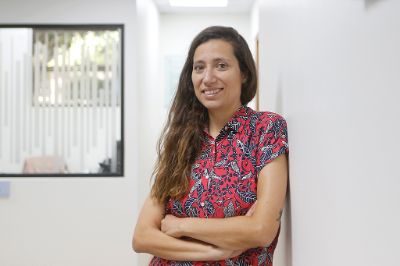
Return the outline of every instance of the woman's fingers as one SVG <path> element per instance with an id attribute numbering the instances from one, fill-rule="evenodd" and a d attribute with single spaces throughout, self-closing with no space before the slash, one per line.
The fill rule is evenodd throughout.
<path id="1" fill-rule="evenodd" d="M 254 213 L 257 203 L 257 201 L 254 202 L 254 203 L 247 212 L 245 216 L 252 216 L 253 212 Z"/>

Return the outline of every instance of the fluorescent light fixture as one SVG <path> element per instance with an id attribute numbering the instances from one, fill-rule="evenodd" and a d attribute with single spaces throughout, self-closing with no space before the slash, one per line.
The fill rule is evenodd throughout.
<path id="1" fill-rule="evenodd" d="M 228 0 L 169 0 L 169 2 L 170 6 L 177 7 L 227 7 L 228 3 Z"/>

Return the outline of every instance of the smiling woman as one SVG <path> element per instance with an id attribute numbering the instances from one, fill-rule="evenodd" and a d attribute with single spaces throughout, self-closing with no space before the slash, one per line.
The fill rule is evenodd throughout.
<path id="1" fill-rule="evenodd" d="M 180 76 L 178 87 L 169 114 L 167 123 L 159 142 L 158 158 L 154 172 L 155 180 L 150 194 L 145 202 L 136 225 L 133 241 L 134 251 L 149 253 L 155 255 L 149 265 L 262 265 L 271 266 L 273 254 L 278 239 L 281 215 L 286 193 L 287 179 L 287 159 L 288 147 L 286 122 L 280 115 L 269 112 L 255 112 L 246 105 L 256 94 L 257 78 L 254 60 L 247 44 L 241 35 L 234 28 L 214 26 L 207 28 L 198 34 L 193 40 Z"/>
<path id="2" fill-rule="evenodd" d="M 46 176 L 67 175 L 71 176 L 94 175 L 122 175 L 122 92 L 122 43 L 123 25 L 1 25 L 0 31 L 0 176 Z"/>

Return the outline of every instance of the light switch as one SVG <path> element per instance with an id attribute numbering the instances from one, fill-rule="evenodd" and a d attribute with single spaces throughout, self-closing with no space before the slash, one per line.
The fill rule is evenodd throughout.
<path id="1" fill-rule="evenodd" d="M 0 198 L 8 198 L 10 195 L 10 182 L 8 181 L 0 181 Z"/>

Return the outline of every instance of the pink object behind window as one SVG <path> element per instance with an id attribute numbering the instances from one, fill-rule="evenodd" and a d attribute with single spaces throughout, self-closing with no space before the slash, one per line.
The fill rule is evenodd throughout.
<path id="1" fill-rule="evenodd" d="M 24 165 L 23 169 L 23 173 L 67 173 L 68 169 L 63 158 L 59 156 L 42 156 L 38 157 L 31 157 L 26 159 Z"/>

